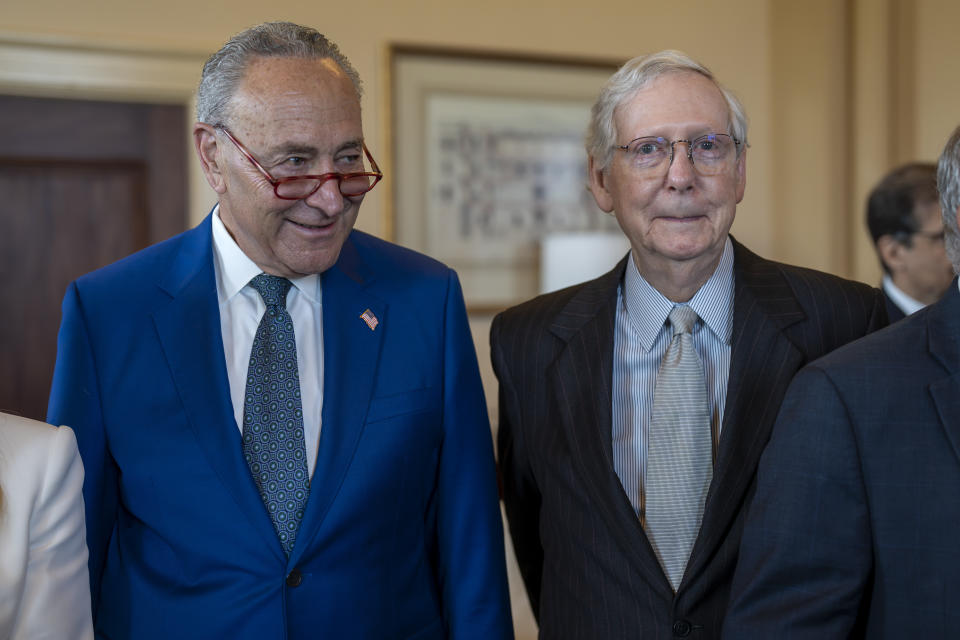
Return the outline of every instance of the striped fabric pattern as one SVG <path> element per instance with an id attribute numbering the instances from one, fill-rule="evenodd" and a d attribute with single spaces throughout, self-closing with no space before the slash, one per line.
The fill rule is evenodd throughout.
<path id="1" fill-rule="evenodd" d="M 665 573 L 675 591 L 678 587 L 701 523 L 705 500 L 712 476 L 712 442 L 703 365 L 692 344 L 691 330 L 700 318 L 689 306 L 677 304 L 669 314 L 672 333 L 671 343 L 663 359 L 657 378 L 649 436 L 648 482 L 645 486 L 646 508 L 642 522 Z"/>
<path id="2" fill-rule="evenodd" d="M 761 258 L 733 240 L 733 299 L 727 393 L 722 406 L 713 405 L 714 424 L 722 415 L 723 427 L 700 530 L 678 590 L 672 590 L 614 468 L 613 423 L 616 315 L 629 259 L 596 280 L 539 297 L 499 314 L 491 325 L 491 359 L 500 384 L 497 441 L 504 502 L 515 551 L 542 637 L 569 640 L 672 640 L 675 628 L 701 640 L 717 640 L 727 607 L 743 521 L 757 466 L 790 379 L 805 363 L 886 323 L 879 290 L 820 272 L 779 264 Z M 715 317 L 690 303 L 705 321 L 693 341 L 716 330 Z"/>
<path id="3" fill-rule="evenodd" d="M 627 265 L 618 298 L 614 337 L 612 410 L 612 439 L 614 468 L 638 517 L 644 513 L 644 481 L 647 469 L 648 438 L 657 373 L 670 342 L 671 333 L 666 320 L 674 305 L 642 278 L 631 259 Z M 729 238 L 719 264 L 713 275 L 687 304 L 703 319 L 693 330 L 693 345 L 703 364 L 708 393 L 707 398 L 715 452 L 721 429 L 730 367 L 733 308 L 733 248 Z"/>

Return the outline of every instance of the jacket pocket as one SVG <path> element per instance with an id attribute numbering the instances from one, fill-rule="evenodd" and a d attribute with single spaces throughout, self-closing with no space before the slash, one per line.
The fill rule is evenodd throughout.
<path id="1" fill-rule="evenodd" d="M 387 396 L 373 398 L 370 404 L 366 420 L 367 424 L 411 413 L 425 412 L 434 409 L 440 411 L 440 397 L 434 388 L 423 388 L 416 390 L 394 394 Z"/>

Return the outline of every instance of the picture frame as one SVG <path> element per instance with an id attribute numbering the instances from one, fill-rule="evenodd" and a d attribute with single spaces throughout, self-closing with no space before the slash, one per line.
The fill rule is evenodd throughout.
<path id="1" fill-rule="evenodd" d="M 388 52 L 390 170 L 392 191 L 387 208 L 386 235 L 392 240 L 441 260 L 458 272 L 468 309 L 473 313 L 494 312 L 539 294 L 539 243 L 547 233 L 618 231 L 615 219 L 599 210 L 587 188 L 587 158 L 583 143 L 591 107 L 604 83 L 619 66 L 619 61 L 554 57 L 392 44 Z"/>

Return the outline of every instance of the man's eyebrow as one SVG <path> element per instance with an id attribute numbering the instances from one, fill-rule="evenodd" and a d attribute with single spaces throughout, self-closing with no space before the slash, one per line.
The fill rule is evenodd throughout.
<path id="1" fill-rule="evenodd" d="M 297 155 L 312 156 L 317 154 L 317 148 L 313 146 L 309 145 L 293 143 L 287 143 L 276 146 L 272 151 L 272 154 L 276 155 L 295 154 Z"/>
<path id="2" fill-rule="evenodd" d="M 362 137 L 357 139 L 345 142 L 338 147 L 336 151 L 341 151 L 349 149 L 354 150 L 360 150 L 362 147 Z"/>
<path id="3" fill-rule="evenodd" d="M 293 154 L 307 156 L 316 156 L 320 153 L 317 147 L 311 145 L 292 143 L 278 145 L 272 153 L 279 155 L 284 154 Z M 333 153 L 337 153 L 344 150 L 362 149 L 362 139 L 356 139 L 347 141 L 336 147 Z"/>

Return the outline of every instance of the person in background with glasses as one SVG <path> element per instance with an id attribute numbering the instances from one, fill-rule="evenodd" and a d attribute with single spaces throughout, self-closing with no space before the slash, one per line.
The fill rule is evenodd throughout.
<path id="1" fill-rule="evenodd" d="M 600 208 L 614 215 L 633 248 L 613 270 L 600 278 L 537 298 L 496 316 L 491 329 L 492 360 L 500 383 L 499 454 L 506 509 L 516 553 L 542 637 L 555 639 L 718 638 L 721 630 L 737 556 L 746 503 L 752 493 L 756 467 L 788 383 L 802 365 L 885 324 L 886 316 L 879 290 L 815 271 L 775 263 L 757 256 L 728 235 L 746 185 L 747 121 L 742 105 L 706 68 L 678 51 L 665 51 L 631 60 L 611 77 L 595 102 L 587 135 L 589 186 Z"/>
<path id="2" fill-rule="evenodd" d="M 49 414 L 51 421 L 73 425 L 87 472 L 84 486 L 94 621 L 97 637 L 115 639 L 228 638 L 235 640 L 278 638 L 511 638 L 512 633 L 491 435 L 474 349 L 457 274 L 436 261 L 352 229 L 364 197 L 384 177 L 362 133 L 359 75 L 334 44 L 312 29 L 289 23 L 265 23 L 234 36 L 204 66 L 197 97 L 196 153 L 219 202 L 200 226 L 75 281 L 66 293 Z"/>
<path id="3" fill-rule="evenodd" d="M 936 165 L 929 163 L 913 163 L 896 168 L 883 178 L 870 194 L 867 202 L 866 221 L 884 272 L 882 286 L 888 315 L 891 322 L 897 321 L 938 300 L 947 290 L 954 276 L 953 268 L 945 253 L 943 227 L 936 183 Z"/>

